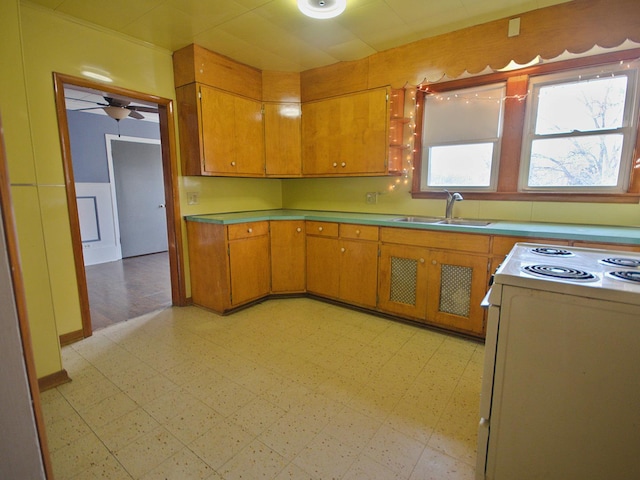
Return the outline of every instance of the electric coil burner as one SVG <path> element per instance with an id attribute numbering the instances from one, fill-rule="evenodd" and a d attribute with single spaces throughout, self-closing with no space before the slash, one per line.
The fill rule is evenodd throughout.
<path id="1" fill-rule="evenodd" d="M 640 284 L 640 271 L 636 270 L 626 270 L 622 271 L 614 271 L 606 273 L 613 278 L 621 280 Z"/>
<path id="2" fill-rule="evenodd" d="M 531 249 L 531 252 L 540 255 L 558 257 L 569 257 L 575 255 L 571 251 L 564 249 L 557 248 L 551 247 L 537 247 Z"/>
<path id="3" fill-rule="evenodd" d="M 554 265 L 527 265 L 521 268 L 527 273 L 539 276 L 548 277 L 557 279 L 577 281 L 588 281 L 595 280 L 596 276 L 588 272 L 574 268 Z"/>
<path id="4" fill-rule="evenodd" d="M 640 259 L 629 258 L 615 257 L 608 257 L 610 258 L 605 258 L 600 261 L 603 263 L 609 265 L 620 267 L 636 268 L 640 268 Z"/>

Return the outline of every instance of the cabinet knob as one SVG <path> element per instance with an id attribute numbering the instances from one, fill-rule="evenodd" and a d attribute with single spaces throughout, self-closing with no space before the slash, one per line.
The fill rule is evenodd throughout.
<path id="1" fill-rule="evenodd" d="M 361 232 L 360 232 L 359 228 L 358 231 L 357 229 L 355 233 L 357 233 L 355 234 L 359 236 Z"/>
<path id="2" fill-rule="evenodd" d="M 346 167 L 346 162 L 342 162 L 341 165 L 342 167 Z"/>
<path id="3" fill-rule="evenodd" d="M 230 165 L 235 167 L 236 166 L 236 162 L 234 161 L 233 161 L 230 163 L 232 164 Z"/>
<path id="4" fill-rule="evenodd" d="M 333 167 L 337 167 L 338 166 L 337 162 L 334 162 L 333 165 Z"/>
<path id="5" fill-rule="evenodd" d="M 318 231 L 321 232 L 323 231 L 323 227 L 318 227 Z"/>
<path id="6" fill-rule="evenodd" d="M 432 265 L 437 265 L 437 261 L 435 260 L 433 260 L 431 261 Z"/>
<path id="7" fill-rule="evenodd" d="M 343 247 L 341 249 L 342 254 L 343 253 L 347 250 Z"/>
<path id="8" fill-rule="evenodd" d="M 296 230 L 296 232 L 300 233 L 302 230 L 299 226 Z"/>
<path id="9" fill-rule="evenodd" d="M 247 232 L 250 233 L 254 232 L 253 231 L 253 229 L 252 228 L 248 228 Z"/>
<path id="10" fill-rule="evenodd" d="M 423 264 L 425 263 L 425 259 L 424 258 L 420 258 L 419 261 L 422 265 Z"/>

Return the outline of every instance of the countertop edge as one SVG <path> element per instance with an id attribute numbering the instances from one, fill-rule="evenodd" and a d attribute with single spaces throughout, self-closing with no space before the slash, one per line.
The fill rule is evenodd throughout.
<path id="1" fill-rule="evenodd" d="M 227 225 L 258 221 L 302 220 L 360 224 L 431 231 L 446 231 L 464 233 L 512 236 L 566 240 L 588 241 L 606 243 L 640 245 L 640 227 L 526 222 L 493 221 L 488 226 L 445 225 L 429 223 L 405 222 L 399 223 L 396 219 L 406 216 L 401 214 L 375 214 L 352 212 L 290 210 L 282 209 L 194 215 L 183 216 L 186 221 Z"/>

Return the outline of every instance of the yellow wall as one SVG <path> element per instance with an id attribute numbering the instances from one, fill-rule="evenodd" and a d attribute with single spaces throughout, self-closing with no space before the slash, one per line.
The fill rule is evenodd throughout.
<path id="1" fill-rule="evenodd" d="M 167 98 L 175 99 L 171 52 L 143 44 L 125 36 L 77 22 L 33 5 L 13 0 L 2 0 L 0 8 L 0 26 L 4 34 L 0 54 L 3 71 L 0 81 L 0 110 L 3 114 L 11 183 L 25 282 L 28 310 L 32 332 L 37 373 L 39 378 L 62 370 L 57 336 L 82 329 L 79 302 L 73 263 L 73 256 L 55 107 L 52 72 L 81 76 L 81 70 L 91 68 L 106 73 L 114 79 L 113 85 Z M 183 178 L 180 185 L 181 203 L 186 205 L 186 192 L 197 188 L 201 194 L 200 205 L 184 207 L 184 214 L 219 211 L 281 208 L 281 187 L 279 181 L 236 179 Z"/>

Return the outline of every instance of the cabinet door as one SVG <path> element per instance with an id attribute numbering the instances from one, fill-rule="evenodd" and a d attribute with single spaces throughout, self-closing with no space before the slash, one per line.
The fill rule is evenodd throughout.
<path id="1" fill-rule="evenodd" d="M 303 173 L 309 175 L 385 174 L 387 170 L 388 136 L 388 120 L 387 91 L 384 87 L 377 89 L 303 104 L 302 127 L 302 137 Z"/>
<path id="2" fill-rule="evenodd" d="M 329 237 L 307 236 L 307 291 L 313 293 L 334 298 L 338 298 L 339 294 L 340 267 L 339 244 L 337 238 Z"/>
<path id="3" fill-rule="evenodd" d="M 306 262 L 305 221 L 272 221 L 270 227 L 271 251 L 271 293 L 304 292 L 306 284 Z"/>
<path id="4" fill-rule="evenodd" d="M 270 276 L 269 235 L 260 235 L 259 236 L 246 238 L 229 242 L 229 252 L 231 295 L 231 304 L 235 306 L 268 295 L 270 288 Z"/>
<path id="5" fill-rule="evenodd" d="M 264 107 L 265 157 L 265 167 L 267 175 L 288 177 L 289 176 L 301 176 L 301 106 L 296 103 L 274 104 L 266 103 Z"/>
<path id="6" fill-rule="evenodd" d="M 234 96 L 234 143 L 236 151 L 236 159 L 235 172 L 240 175 L 263 176 L 265 167 L 264 136 L 262 109 L 262 104 L 254 100 Z"/>
<path id="7" fill-rule="evenodd" d="M 398 245 L 382 245 L 380 249 L 379 274 L 378 307 L 382 310 L 403 316 L 420 320 L 424 320 L 426 315 L 427 295 L 427 281 L 428 271 L 427 266 L 428 250 L 423 248 Z"/>
<path id="8" fill-rule="evenodd" d="M 339 298 L 346 302 L 368 307 L 375 308 L 377 301 L 378 242 L 372 242 L 349 240 L 340 240 L 340 271 Z"/>
<path id="9" fill-rule="evenodd" d="M 437 324 L 478 335 L 484 335 L 485 324 L 484 319 L 485 313 L 480 304 L 487 290 L 488 257 L 468 255 L 451 252 L 432 252 L 428 264 L 429 269 L 428 288 L 427 293 L 429 300 L 427 310 L 427 320 Z"/>
<path id="10" fill-rule="evenodd" d="M 256 101 L 227 93 L 202 85 L 200 89 L 201 97 L 201 126 L 203 143 L 204 169 L 205 173 L 224 175 L 235 175 L 264 176 L 264 134 L 262 116 L 262 104 Z"/>
<path id="11" fill-rule="evenodd" d="M 200 86 L 201 98 L 201 126 L 203 145 L 203 170 L 207 173 L 235 173 L 236 169 L 235 131 L 234 114 L 235 116 L 234 96 L 225 93 L 209 87 Z"/>

